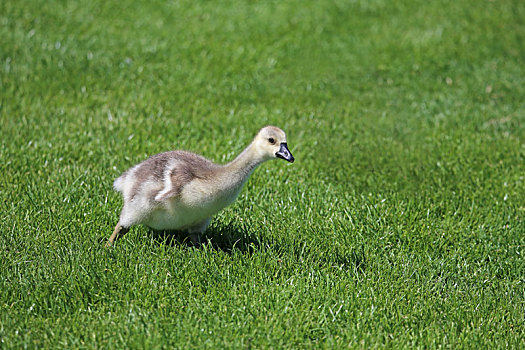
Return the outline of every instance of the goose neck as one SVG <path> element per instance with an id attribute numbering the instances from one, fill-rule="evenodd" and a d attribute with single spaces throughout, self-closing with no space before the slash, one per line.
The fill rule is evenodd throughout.
<path id="1" fill-rule="evenodd" d="M 253 143 L 252 143 L 231 162 L 225 166 L 228 171 L 229 175 L 243 182 L 250 176 L 254 169 L 264 161 L 259 155 L 256 150 Z"/>

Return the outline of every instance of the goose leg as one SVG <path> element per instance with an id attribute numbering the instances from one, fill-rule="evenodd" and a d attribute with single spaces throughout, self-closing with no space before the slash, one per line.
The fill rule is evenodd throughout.
<path id="1" fill-rule="evenodd" d="M 126 234 L 129 230 L 129 228 L 127 227 L 123 227 L 120 223 L 120 221 L 119 221 L 116 226 L 113 232 L 105 246 L 106 248 L 111 246 L 112 245 L 114 241 L 118 240 L 118 239 Z"/>
<path id="2" fill-rule="evenodd" d="M 194 246 L 197 246 L 201 244 L 201 236 L 206 230 L 211 220 L 211 218 L 207 218 L 206 220 L 195 225 L 188 230 L 189 235 L 190 233 L 190 238 Z"/>

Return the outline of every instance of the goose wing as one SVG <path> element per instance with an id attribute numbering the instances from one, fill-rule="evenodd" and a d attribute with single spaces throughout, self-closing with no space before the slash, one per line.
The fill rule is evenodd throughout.
<path id="1" fill-rule="evenodd" d="M 214 173 L 219 166 L 205 158 L 190 152 L 182 151 L 174 151 L 172 152 L 167 152 L 169 155 L 169 159 L 164 162 L 163 171 L 163 178 L 164 186 L 155 196 L 155 201 L 162 201 L 179 196 L 185 186 L 196 179 L 206 179 L 212 177 Z"/>
<path id="2" fill-rule="evenodd" d="M 178 196 L 182 191 L 185 185 L 192 181 L 195 177 L 187 165 L 183 164 L 177 164 L 172 168 L 167 170 L 165 175 L 164 182 L 164 187 L 155 197 L 155 201 L 163 201 L 170 198 Z"/>

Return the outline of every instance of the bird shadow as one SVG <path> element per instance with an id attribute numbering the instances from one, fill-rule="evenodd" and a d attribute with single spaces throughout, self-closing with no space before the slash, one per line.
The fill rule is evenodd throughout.
<path id="1" fill-rule="evenodd" d="M 251 254 L 261 246 L 262 244 L 258 238 L 247 230 L 232 222 L 225 225 L 210 226 L 201 237 L 201 243 L 193 243 L 188 233 L 183 231 L 173 230 L 157 230 L 149 229 L 153 239 L 157 243 L 166 245 L 200 249 L 205 246 L 210 248 L 230 254 L 236 250 L 245 253 Z"/>

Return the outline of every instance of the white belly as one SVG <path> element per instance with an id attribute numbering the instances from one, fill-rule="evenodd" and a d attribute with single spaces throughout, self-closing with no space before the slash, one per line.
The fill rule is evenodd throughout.
<path id="1" fill-rule="evenodd" d="M 221 196 L 201 190 L 200 186 L 187 186 L 181 194 L 181 196 L 174 199 L 155 209 L 143 223 L 152 228 L 158 230 L 183 230 L 199 224 L 208 219 L 234 201 L 240 192 L 240 188 Z"/>
<path id="2" fill-rule="evenodd" d="M 207 216 L 201 211 L 191 210 L 190 208 L 179 207 L 175 208 L 169 209 L 160 208 L 151 213 L 147 220 L 144 221 L 144 224 L 156 230 L 183 230 L 195 225 L 209 218 L 212 214 Z"/>

